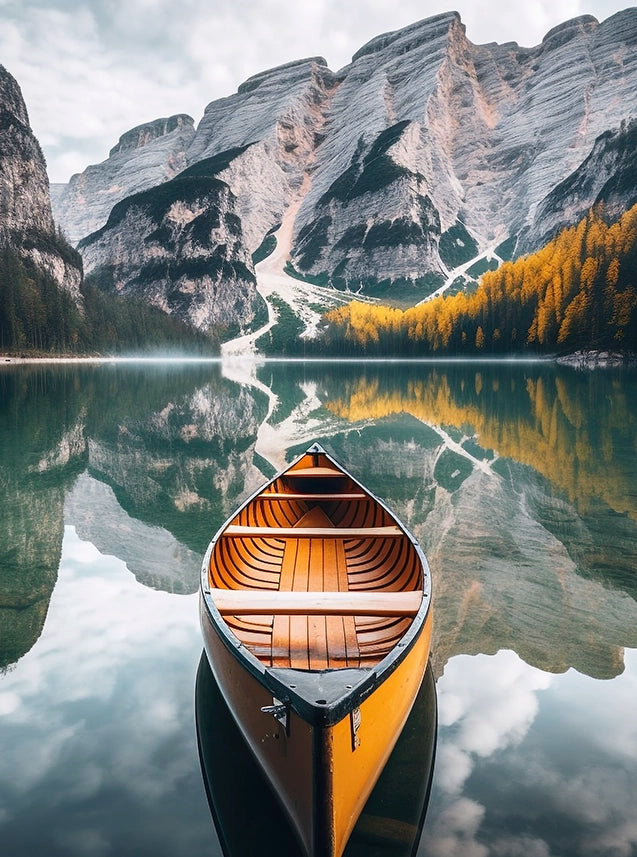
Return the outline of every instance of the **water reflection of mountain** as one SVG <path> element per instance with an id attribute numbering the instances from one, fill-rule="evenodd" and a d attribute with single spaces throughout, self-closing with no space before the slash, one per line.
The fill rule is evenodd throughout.
<path id="1" fill-rule="evenodd" d="M 0 371 L 0 669 L 16 661 L 37 641 L 44 624 L 52 591 L 56 582 L 64 527 L 63 510 L 65 493 L 85 464 L 85 446 L 81 428 L 80 410 L 65 402 L 73 383 L 72 374 L 61 372 L 52 377 L 35 369 L 21 372 Z"/>
<path id="2" fill-rule="evenodd" d="M 182 594 L 195 592 L 198 586 L 202 554 L 191 550 L 179 541 L 166 528 L 149 525 L 129 515 L 118 502 L 111 487 L 93 478 L 87 472 L 79 476 L 66 498 L 64 512 L 66 520 L 72 521 L 79 537 L 92 543 L 102 554 L 115 554 L 125 562 L 138 581 L 151 588 Z"/>
<path id="3" fill-rule="evenodd" d="M 476 370 L 456 367 L 404 371 L 398 376 L 377 370 L 347 382 L 329 396 L 325 408 L 353 423 L 369 423 L 407 413 L 435 430 L 438 440 L 446 445 L 437 462 L 436 483 L 460 482 L 478 467 L 524 486 L 531 513 L 566 546 L 582 575 L 601 578 L 606 585 L 616 585 L 636 597 L 637 581 L 632 573 L 637 564 L 635 467 L 629 466 L 637 448 L 637 399 L 631 392 L 637 387 L 637 376 L 610 376 L 603 373 L 580 373 L 543 366 L 509 367 L 485 365 Z M 605 538 L 612 529 L 613 540 Z M 524 472 L 524 467 L 533 469 L 534 473 Z"/>
<path id="4" fill-rule="evenodd" d="M 0 614 L 1 638 L 0 667 L 12 663 L 28 651 L 41 633 L 58 570 L 64 524 L 75 525 L 81 537 L 93 542 L 99 550 L 125 560 L 131 572 L 144 584 L 174 592 L 196 591 L 200 558 L 213 530 L 229 515 L 239 499 L 262 479 L 252 462 L 256 432 L 268 409 L 265 399 L 222 378 L 218 365 L 177 367 L 164 364 L 155 367 L 119 366 L 4 367 L 0 375 L 0 473 Z"/>
<path id="5" fill-rule="evenodd" d="M 546 366 L 266 364 L 252 377 L 230 381 L 217 364 L 177 365 L 162 364 L 3 370 L 0 438 L 2 511 L 0 603 L 3 607 L 3 633 L 4 663 L 13 661 L 38 638 L 56 576 L 64 521 L 103 552 L 119 556 L 142 584 L 175 592 L 196 590 L 199 559 L 212 533 L 272 469 L 317 439 L 400 515 L 420 539 L 433 567 L 436 589 L 436 670 L 455 654 L 515 649 L 530 664 L 556 672 L 572 666 L 593 676 L 609 677 L 622 670 L 622 646 L 637 646 L 637 512 L 635 450 L 637 411 L 634 375 L 596 373 L 583 375 Z"/>
<path id="6" fill-rule="evenodd" d="M 624 388 L 635 380 L 596 374 L 582 376 L 545 367 L 432 368 L 424 367 L 369 367 L 327 383 L 326 410 L 348 421 L 350 428 L 326 445 L 394 507 L 422 541 L 434 570 L 437 608 L 436 663 L 440 670 L 451 655 L 513 649 L 530 663 L 552 672 L 572 667 L 596 677 L 611 677 L 623 669 L 623 646 L 635 646 L 637 525 L 631 512 L 635 501 L 634 430 L 637 421 L 635 400 Z M 564 464 L 564 451 L 571 445 L 572 474 Z M 608 403 L 608 416 L 589 403 Z M 541 420 L 547 408 L 553 417 Z"/>
<path id="7" fill-rule="evenodd" d="M 203 553 L 213 531 L 230 514 L 240 496 L 261 478 L 252 465 L 253 449 L 257 430 L 267 411 L 267 404 L 263 396 L 242 388 L 223 378 L 218 364 L 174 367 L 162 363 L 161 367 L 119 368 L 108 389 L 95 387 L 95 402 L 87 422 L 89 472 L 96 478 L 110 486 L 123 509 L 132 517 L 167 530 L 192 551 Z"/>

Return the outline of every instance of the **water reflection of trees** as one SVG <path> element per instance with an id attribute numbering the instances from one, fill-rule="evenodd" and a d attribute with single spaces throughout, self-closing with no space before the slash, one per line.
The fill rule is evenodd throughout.
<path id="1" fill-rule="evenodd" d="M 251 474 L 254 439 L 267 410 L 265 398 L 222 378 L 218 364 L 145 366 L 120 364 L 113 366 L 3 367 L 0 373 L 0 617 L 1 635 L 0 668 L 15 661 L 31 647 L 41 633 L 59 567 L 66 512 L 82 537 L 91 539 L 104 552 L 119 555 L 126 550 L 130 570 L 148 585 L 173 591 L 196 591 L 200 557 L 213 531 L 227 516 L 259 472 Z M 151 536 L 151 527 L 159 527 L 176 540 L 174 567 L 166 569 L 134 548 L 137 533 L 140 545 Z M 118 500 L 112 503 L 97 484 L 106 485 Z M 76 480 L 85 471 L 99 482 Z"/>
<path id="2" fill-rule="evenodd" d="M 486 364 L 470 371 L 458 367 L 367 373 L 345 380 L 328 397 L 326 408 L 349 421 L 375 420 L 405 412 L 424 422 L 441 426 L 464 427 L 476 434 L 482 448 L 495 450 L 498 455 L 532 467 L 565 492 L 582 513 L 596 497 L 616 511 L 637 520 L 637 494 L 635 490 L 635 473 L 625 468 L 626 459 L 637 451 L 637 412 L 636 377 L 620 376 L 621 380 L 600 372 L 582 374 L 552 367 L 493 367 Z"/>
<path id="3" fill-rule="evenodd" d="M 365 482 L 389 501 L 421 540 L 433 568 L 436 608 L 435 653 L 438 670 L 456 653 L 491 653 L 511 647 L 529 663 L 558 673 L 572 666 L 589 675 L 607 678 L 623 671 L 623 646 L 635 646 L 637 539 L 635 441 L 634 375 L 580 374 L 550 366 L 421 366 L 367 367 L 349 375 L 337 370 L 324 406 L 356 429 L 333 444 Z"/>

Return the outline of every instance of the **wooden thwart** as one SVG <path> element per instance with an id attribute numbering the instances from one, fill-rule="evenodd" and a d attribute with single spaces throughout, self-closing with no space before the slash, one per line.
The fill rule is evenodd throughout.
<path id="1" fill-rule="evenodd" d="M 347 478 L 345 474 L 332 468 L 326 467 L 309 467 L 307 468 L 298 468 L 293 470 L 289 470 L 283 474 L 284 478 L 301 478 L 305 479 L 310 478 L 337 478 L 342 479 Z"/>
<path id="2" fill-rule="evenodd" d="M 222 536 L 234 538 L 287 538 L 298 539 L 302 538 L 335 539 L 360 538 L 390 538 L 405 537 L 403 533 L 398 526 L 363 527 L 353 528 L 323 527 L 257 527 L 238 525 L 230 525 L 222 532 Z"/>
<path id="3" fill-rule="evenodd" d="M 310 592 L 267 590 L 235 590 L 211 589 L 210 594 L 221 615 L 313 615 L 406 617 L 416 615 L 422 602 L 423 591 L 375 592 L 328 592 L 324 591 Z"/>
<path id="4" fill-rule="evenodd" d="M 307 493 L 293 492 L 268 492 L 260 495 L 255 498 L 258 501 L 263 501 L 286 500 L 292 501 L 305 500 L 328 501 L 359 500 L 364 500 L 369 498 L 363 492 L 339 493 Z"/>

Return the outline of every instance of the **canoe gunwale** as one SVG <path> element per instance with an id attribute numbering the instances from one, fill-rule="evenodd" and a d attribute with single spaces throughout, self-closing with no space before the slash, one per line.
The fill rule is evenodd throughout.
<path id="1" fill-rule="evenodd" d="M 315 444 L 299 457 L 317 451 L 326 456 L 337 468 L 389 514 L 415 548 L 422 572 L 423 597 L 420 606 L 409 627 L 400 640 L 382 660 L 372 667 L 361 667 L 354 669 L 301 670 L 292 668 L 277 668 L 265 666 L 234 634 L 215 605 L 211 594 L 209 578 L 210 559 L 216 544 L 231 520 L 262 493 L 263 489 L 289 470 L 284 469 L 250 495 L 219 529 L 209 545 L 202 562 L 200 589 L 201 606 L 215 632 L 232 656 L 282 704 L 292 709 L 304 720 L 313 726 L 322 728 L 337 723 L 357 707 L 397 669 L 412 649 L 424 629 L 431 605 L 431 575 L 425 555 L 416 539 L 385 503 L 366 488 L 319 446 Z M 348 687 L 354 672 L 360 679 L 333 701 L 319 704 L 296 692 L 290 685 L 297 685 L 295 678 L 344 673 L 349 673 Z M 306 680 L 297 682 L 303 686 L 308 686 Z M 289 677 L 289 684 L 281 679 Z"/>

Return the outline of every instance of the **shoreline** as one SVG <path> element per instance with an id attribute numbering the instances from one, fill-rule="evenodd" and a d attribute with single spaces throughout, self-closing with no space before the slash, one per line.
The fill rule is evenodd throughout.
<path id="1" fill-rule="evenodd" d="M 312 357 L 267 355 L 252 351 L 230 353 L 211 357 L 179 355 L 153 356 L 140 354 L 125 356 L 64 356 L 44 355 L 36 356 L 0 354 L 0 366 L 56 364 L 84 364 L 153 363 L 251 363 L 299 362 L 308 363 L 420 363 L 443 364 L 455 363 L 498 364 L 552 363 L 581 371 L 600 369 L 637 368 L 637 354 L 588 349 L 582 349 L 567 355 L 540 355 L 466 356 L 452 355 L 432 357 L 405 357 L 398 355 L 387 357 L 332 356 Z"/>
<path id="2" fill-rule="evenodd" d="M 622 368 L 629 368 L 637 366 L 637 355 L 630 353 L 625 353 L 607 350 L 581 349 L 568 355 L 555 357 L 555 361 L 558 365 L 571 367 L 577 370 L 582 370 Z"/>
<path id="3" fill-rule="evenodd" d="M 75 357 L 41 356 L 22 356 L 0 355 L 0 365 L 14 365 L 44 363 L 88 363 L 93 362 L 100 363 L 116 361 L 119 358 L 107 357 L 98 357 L 94 356 L 88 357 Z"/>

